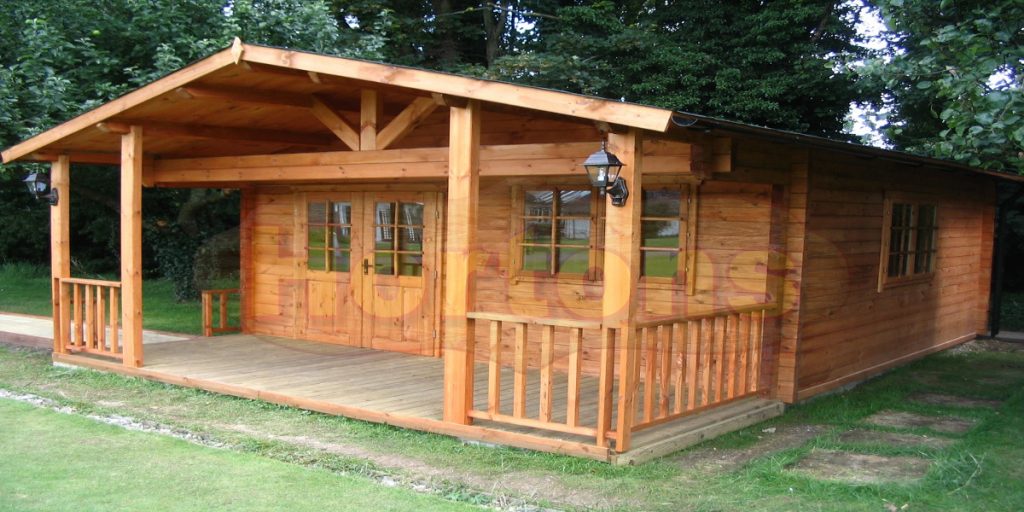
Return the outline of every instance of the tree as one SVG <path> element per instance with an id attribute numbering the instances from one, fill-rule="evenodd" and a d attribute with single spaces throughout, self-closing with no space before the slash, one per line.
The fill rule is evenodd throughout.
<path id="1" fill-rule="evenodd" d="M 876 4 L 889 30 L 887 52 L 865 64 L 862 74 L 882 91 L 875 104 L 892 110 L 884 130 L 889 140 L 897 148 L 986 168 L 1024 173 L 1024 81 L 1024 4 L 1017 0 L 878 0 Z"/>

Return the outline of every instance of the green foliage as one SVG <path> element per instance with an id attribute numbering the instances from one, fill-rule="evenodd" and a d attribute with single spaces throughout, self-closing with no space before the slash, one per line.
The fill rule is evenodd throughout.
<path id="1" fill-rule="evenodd" d="M 924 154 L 960 161 L 973 166 L 1024 173 L 1024 77 L 1024 4 L 1017 0 L 970 0 L 966 1 L 904 0 L 881 0 L 876 2 L 891 33 L 888 52 L 866 63 L 863 75 L 884 92 L 878 103 L 893 109 L 885 132 L 897 147 Z"/>

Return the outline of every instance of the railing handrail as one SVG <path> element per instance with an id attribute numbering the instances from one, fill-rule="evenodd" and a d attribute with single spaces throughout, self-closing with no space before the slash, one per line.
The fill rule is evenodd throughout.
<path id="1" fill-rule="evenodd" d="M 511 314 L 474 311 L 466 314 L 467 318 L 478 320 L 484 320 L 535 325 L 587 329 L 600 329 L 602 325 L 601 321 L 588 320 L 564 319 L 545 317 L 530 317 Z"/>
<path id="2" fill-rule="evenodd" d="M 240 293 L 239 288 L 227 288 L 223 289 L 207 289 L 201 290 L 201 293 L 208 294 L 235 294 Z"/>
<path id="3" fill-rule="evenodd" d="M 725 315 L 740 314 L 749 313 L 771 309 L 775 307 L 775 303 L 760 303 L 743 306 L 731 306 L 720 308 L 697 314 L 688 314 L 672 316 L 664 316 L 646 319 L 636 323 L 636 328 L 645 328 L 699 320 Z"/>
<path id="4" fill-rule="evenodd" d="M 115 288 L 120 288 L 122 284 L 118 281 L 109 281 L 92 279 L 67 277 L 65 278 L 58 278 L 62 284 L 73 284 L 86 285 L 101 286 Z"/>

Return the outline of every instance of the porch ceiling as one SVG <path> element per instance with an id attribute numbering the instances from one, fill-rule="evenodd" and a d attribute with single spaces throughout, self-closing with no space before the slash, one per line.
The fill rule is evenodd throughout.
<path id="1" fill-rule="evenodd" d="M 144 127 L 146 157 L 170 158 L 349 150 L 348 146 L 331 130 L 318 109 L 324 106 L 358 132 L 360 128 L 361 93 L 365 90 L 377 91 L 380 106 L 378 128 L 385 126 L 415 101 L 430 99 L 441 105 L 470 98 L 483 100 L 486 120 L 500 124 L 512 120 L 550 120 L 596 135 L 595 122 L 666 130 L 672 111 L 571 94 L 395 66 L 244 44 L 236 40 L 235 45 L 3 151 L 3 160 L 52 160 L 56 154 L 70 154 L 74 162 L 117 163 L 120 146 L 120 126 L 136 124 Z M 407 142 L 398 139 L 390 148 L 447 146 L 447 109 L 438 108 L 415 123 L 422 135 Z"/>

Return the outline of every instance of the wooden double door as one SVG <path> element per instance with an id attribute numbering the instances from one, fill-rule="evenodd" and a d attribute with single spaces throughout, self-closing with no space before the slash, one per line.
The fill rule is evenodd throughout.
<path id="1" fill-rule="evenodd" d="M 300 194 L 296 201 L 296 230 L 303 249 L 298 261 L 297 333 L 299 337 L 360 347 L 427 355 L 439 355 L 438 317 L 440 296 L 439 279 L 442 220 L 438 192 L 319 192 Z"/>

